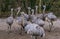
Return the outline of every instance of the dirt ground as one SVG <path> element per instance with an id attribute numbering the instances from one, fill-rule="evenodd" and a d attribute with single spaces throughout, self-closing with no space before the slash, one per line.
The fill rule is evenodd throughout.
<path id="1" fill-rule="evenodd" d="M 7 31 L 8 31 L 8 27 L 7 29 L 8 26 L 5 19 L 0 19 L 0 39 L 31 39 L 30 35 L 25 34 L 21 35 L 16 33 L 11 32 L 9 35 Z M 45 39 L 60 39 L 60 19 L 56 20 L 58 21 L 55 21 L 51 32 L 48 32 L 47 30 L 49 30 L 48 23 L 49 22 L 45 22 L 45 26 L 44 27 L 46 30 L 46 36 Z M 14 22 L 12 26 L 16 27 L 17 26 L 19 25 L 15 23 Z M 40 37 L 37 38 L 40 39 Z"/>

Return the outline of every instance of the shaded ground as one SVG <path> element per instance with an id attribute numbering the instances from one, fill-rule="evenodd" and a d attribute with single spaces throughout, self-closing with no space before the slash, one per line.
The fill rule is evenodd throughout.
<path id="1" fill-rule="evenodd" d="M 8 34 L 7 30 L 9 29 L 7 27 L 9 26 L 6 24 L 6 20 L 4 19 L 1 20 L 0 18 L 0 39 L 31 39 L 31 37 L 30 36 L 26 34 L 22 35 L 17 34 L 12 32 L 13 33 Z M 46 39 L 60 39 L 60 20 L 58 18 L 58 21 L 55 21 L 53 27 L 52 32 L 50 32 L 46 31 Z M 48 24 L 46 21 L 44 28 L 47 30 L 49 29 Z M 15 26 L 19 26 L 15 23 L 14 22 L 12 26 L 17 27 Z M 37 38 L 40 39 L 40 37 Z"/>
<path id="2" fill-rule="evenodd" d="M 7 34 L 7 32 L 1 31 L 0 32 L 0 39 L 30 39 L 32 38 L 28 35 L 27 34 L 21 35 L 13 33 Z M 60 39 L 60 32 L 46 32 L 46 39 Z M 40 37 L 37 38 L 40 39 Z"/>

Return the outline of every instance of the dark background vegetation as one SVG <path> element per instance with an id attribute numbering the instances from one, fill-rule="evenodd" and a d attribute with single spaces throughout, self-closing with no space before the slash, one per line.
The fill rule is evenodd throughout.
<path id="1" fill-rule="evenodd" d="M 23 8 L 22 9 L 21 11 L 25 11 L 27 14 L 27 7 L 29 6 L 34 9 L 36 4 L 37 5 L 39 6 L 40 0 L 0 0 L 0 19 L 2 17 L 6 17 L 10 16 L 10 9 L 13 8 L 15 9 L 16 8 L 19 6 Z M 42 6 L 45 5 L 46 5 L 46 12 L 52 12 L 50 11 L 54 12 L 55 15 L 59 17 L 60 15 L 60 0 L 41 0 L 41 12 L 43 10 Z M 14 10 L 14 15 L 15 17 L 16 13 Z M 39 8 L 38 11 L 40 11 Z"/>

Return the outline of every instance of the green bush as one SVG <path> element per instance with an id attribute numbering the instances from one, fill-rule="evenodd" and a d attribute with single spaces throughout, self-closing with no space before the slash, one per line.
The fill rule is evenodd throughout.
<path id="1" fill-rule="evenodd" d="M 39 0 L 1 0 L 0 3 L 0 17 L 6 17 L 10 16 L 10 9 L 13 8 L 17 7 L 17 3 L 19 7 L 20 5 L 22 8 L 21 12 L 22 11 L 28 12 L 27 11 L 27 7 L 29 6 L 34 9 L 35 5 L 39 5 Z M 51 12 L 49 11 L 55 12 L 53 13 L 59 17 L 60 15 L 60 0 L 41 0 L 41 6 L 42 4 L 41 8 L 42 9 L 38 11 L 42 11 L 43 10 L 42 6 L 45 5 L 46 5 L 46 12 Z M 16 13 L 14 10 L 14 18 L 16 14 Z M 20 4 L 19 5 L 19 3 L 20 3 Z M 39 8 L 40 8 L 40 7 L 39 6 Z"/>

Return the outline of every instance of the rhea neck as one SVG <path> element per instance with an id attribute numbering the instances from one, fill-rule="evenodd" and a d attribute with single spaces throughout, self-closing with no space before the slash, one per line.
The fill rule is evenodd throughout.
<path id="1" fill-rule="evenodd" d="M 13 8 L 11 8 L 11 15 L 9 16 L 13 17 Z"/>
<path id="2" fill-rule="evenodd" d="M 21 8 L 20 7 L 16 8 L 18 9 L 16 16 L 17 17 L 20 12 Z"/>
<path id="3" fill-rule="evenodd" d="M 32 8 L 28 7 L 28 13 L 30 16 L 30 9 Z"/>
<path id="4" fill-rule="evenodd" d="M 21 9 L 20 7 L 16 8 L 18 9 L 17 15 L 18 15 Z"/>
<path id="5" fill-rule="evenodd" d="M 32 15 L 34 15 L 34 9 L 30 10 L 32 11 Z"/>
<path id="6" fill-rule="evenodd" d="M 44 4 L 43 9 L 44 7 L 43 11 L 43 15 L 45 13 L 46 7 Z"/>
<path id="7" fill-rule="evenodd" d="M 36 10 L 35 15 L 37 15 L 38 6 L 35 6 Z"/>

